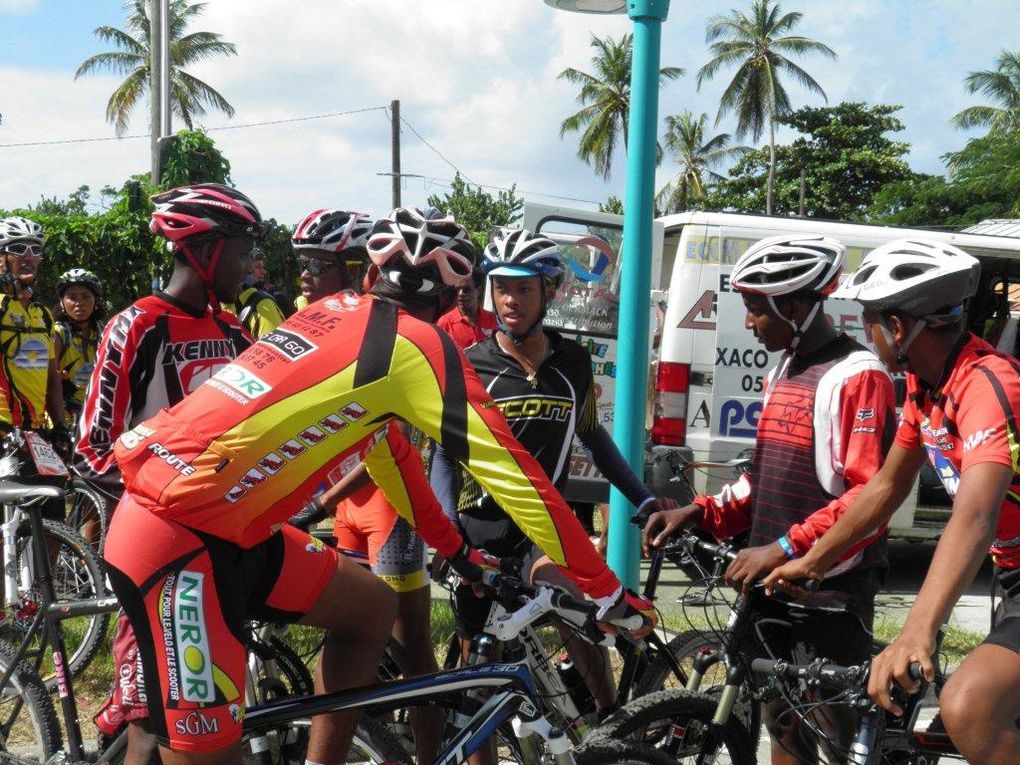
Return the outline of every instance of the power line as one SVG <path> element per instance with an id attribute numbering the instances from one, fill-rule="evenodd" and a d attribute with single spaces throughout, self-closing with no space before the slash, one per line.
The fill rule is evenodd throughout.
<path id="1" fill-rule="evenodd" d="M 344 116 L 381 110 L 385 111 L 387 107 L 377 106 L 337 112 L 241 124 L 237 125 L 228 125 L 203 128 L 207 132 L 222 131 L 309 121 Z M 57 140 L 0 144 L 0 149 L 7 148 L 27 147 L 117 141 L 144 138 L 149 138 L 151 133 L 122 136 L 114 136 L 90 138 L 57 139 Z"/>
<path id="2" fill-rule="evenodd" d="M 426 146 L 467 181 L 473 185 L 480 186 L 469 179 L 467 175 L 456 166 L 450 160 L 431 144 L 423 138 L 419 132 L 401 115 L 401 123 L 407 126 L 416 137 Z"/>

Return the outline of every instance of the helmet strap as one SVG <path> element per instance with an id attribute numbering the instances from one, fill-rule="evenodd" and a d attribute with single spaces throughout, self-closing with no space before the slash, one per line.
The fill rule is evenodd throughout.
<path id="1" fill-rule="evenodd" d="M 907 362 L 906 351 L 914 341 L 920 333 L 927 325 L 927 321 L 918 317 L 904 341 L 897 349 L 897 362 L 904 366 Z"/>
<path id="2" fill-rule="evenodd" d="M 214 314 L 220 312 L 221 308 L 218 297 L 215 292 L 214 285 L 214 280 L 217 267 L 226 244 L 226 237 L 220 236 L 212 244 L 208 265 L 203 265 L 186 241 L 181 243 L 180 249 L 189 264 L 200 277 L 205 288 L 209 304 L 212 308 Z"/>
<path id="3" fill-rule="evenodd" d="M 776 315 L 791 326 L 794 331 L 793 336 L 787 348 L 787 352 L 794 352 L 799 345 L 804 331 L 808 328 L 815 318 L 821 306 L 821 301 L 816 301 L 802 323 L 799 325 L 792 320 L 785 317 L 779 309 L 772 295 L 768 295 L 767 300 L 770 306 Z"/>

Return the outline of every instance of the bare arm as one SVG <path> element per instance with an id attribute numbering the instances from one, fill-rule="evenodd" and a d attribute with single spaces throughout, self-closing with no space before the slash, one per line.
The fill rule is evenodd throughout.
<path id="1" fill-rule="evenodd" d="M 893 445 L 881 469 L 865 486 L 852 505 L 803 557 L 791 561 L 777 568 L 765 578 L 766 589 L 800 579 L 821 579 L 844 552 L 891 518 L 912 489 L 914 478 L 925 457 L 923 449 L 906 449 L 898 445 Z"/>
<path id="2" fill-rule="evenodd" d="M 901 635 L 873 662 L 868 694 L 886 709 L 898 711 L 890 698 L 889 691 L 891 680 L 908 690 L 917 684 L 907 675 L 911 662 L 920 662 L 929 681 L 933 678 L 931 657 L 935 648 L 935 635 L 977 572 L 994 537 L 1000 507 L 1014 475 L 1010 466 L 990 462 L 973 465 L 963 473 L 953 504 L 951 517 L 939 542 L 922 586 L 904 624 Z"/>
<path id="3" fill-rule="evenodd" d="M 65 417 L 62 383 L 58 366 L 57 358 L 50 358 L 48 368 L 46 399 L 46 406 L 51 419 L 55 426 L 63 426 Z"/>

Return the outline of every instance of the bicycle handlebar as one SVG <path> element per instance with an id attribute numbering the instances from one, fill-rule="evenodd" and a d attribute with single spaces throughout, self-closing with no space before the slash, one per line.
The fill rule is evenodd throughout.
<path id="1" fill-rule="evenodd" d="M 573 598 L 569 593 L 550 585 L 528 586 L 518 579 L 500 572 L 484 571 L 482 582 L 493 590 L 497 599 L 512 611 L 496 621 L 493 632 L 496 638 L 503 641 L 515 638 L 527 627 L 551 613 L 555 613 L 584 639 L 596 645 L 612 645 L 613 637 L 599 629 L 595 618 L 597 611 L 595 604 Z M 523 605 L 517 606 L 523 600 Z"/>
<path id="2" fill-rule="evenodd" d="M 817 659 L 806 665 L 791 664 L 784 660 L 758 658 L 751 661 L 751 670 L 756 673 L 772 675 L 782 679 L 794 681 L 802 680 L 844 690 L 854 689 L 864 692 L 870 670 L 870 662 L 859 665 L 843 666 L 828 662 L 824 659 Z M 909 677 L 925 686 L 925 681 L 920 663 L 914 661 L 909 668 Z"/>

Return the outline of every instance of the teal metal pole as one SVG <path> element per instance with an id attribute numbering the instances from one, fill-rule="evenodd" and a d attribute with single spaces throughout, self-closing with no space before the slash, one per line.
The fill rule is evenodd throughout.
<path id="1" fill-rule="evenodd" d="M 622 271 L 619 313 L 618 372 L 615 397 L 614 441 L 638 476 L 643 476 L 646 396 L 649 360 L 648 342 L 651 280 L 653 203 L 656 162 L 661 25 L 668 13 L 669 0 L 629 0 L 628 13 L 634 24 L 630 111 L 628 136 Z M 620 492 L 613 487 L 610 494 L 610 512 L 608 546 L 609 565 L 625 585 L 636 589 L 639 581 L 640 552 L 638 530 L 628 522 L 635 509 Z"/>

